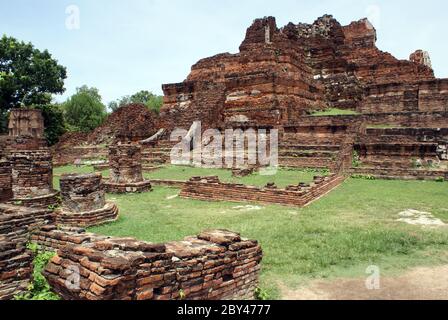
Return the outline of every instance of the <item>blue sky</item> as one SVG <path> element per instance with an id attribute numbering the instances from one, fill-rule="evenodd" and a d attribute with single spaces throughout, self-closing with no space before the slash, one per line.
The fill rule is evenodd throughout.
<path id="1" fill-rule="evenodd" d="M 105 103 L 126 95 L 145 89 L 161 94 L 161 84 L 184 81 L 189 72 L 192 64 L 205 57 L 224 52 L 236 53 L 247 28 L 255 18 L 272 15 L 276 17 L 279 27 L 291 22 L 311 22 L 326 13 L 332 14 L 343 24 L 369 16 L 378 31 L 378 45 L 380 49 L 390 52 L 399 58 L 408 58 L 410 53 L 421 48 L 430 52 L 437 77 L 448 77 L 448 60 L 445 55 L 448 51 L 446 14 L 448 10 L 448 2 L 444 0 L 427 0 L 423 2 L 395 0 L 376 1 L 350 0 L 219 0 L 38 0 L 0 0 L 0 32 L 34 44 L 38 49 L 48 49 L 58 61 L 68 69 L 65 94 L 56 98 L 60 101 L 74 93 L 77 87 L 86 84 L 99 89 Z M 80 29 L 70 30 L 66 28 L 66 7 L 76 5 L 80 11 Z"/>

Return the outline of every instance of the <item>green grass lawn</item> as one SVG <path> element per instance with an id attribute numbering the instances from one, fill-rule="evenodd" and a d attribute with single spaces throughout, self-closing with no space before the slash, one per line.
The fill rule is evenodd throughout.
<path id="1" fill-rule="evenodd" d="M 106 235 L 124 237 L 132 236 L 142 240 L 157 242 L 180 240 L 187 236 L 197 234 L 204 229 L 223 228 L 238 232 L 247 237 L 259 240 L 264 252 L 261 285 L 275 298 L 281 298 L 277 288 L 279 283 L 294 287 L 311 279 L 351 275 L 363 276 L 368 265 L 379 265 L 383 273 L 403 272 L 407 267 L 448 263 L 448 229 L 412 226 L 397 221 L 399 213 L 407 209 L 412 209 L 429 212 L 448 223 L 448 183 L 413 181 L 397 181 L 349 179 L 340 187 L 325 197 L 305 208 L 274 206 L 260 206 L 252 211 L 241 210 L 241 204 L 225 202 L 206 202 L 172 197 L 179 193 L 179 189 L 156 187 L 153 192 L 133 195 L 108 195 L 108 199 L 115 201 L 120 209 L 120 217 L 117 222 L 89 229 L 93 232 Z M 167 169 L 172 175 L 163 178 L 172 179 L 190 175 L 181 168 Z M 196 169 L 184 168 L 192 175 L 197 175 Z"/>
<path id="2" fill-rule="evenodd" d="M 331 108 L 323 111 L 318 111 L 311 114 L 311 116 L 330 116 L 349 115 L 359 115 L 359 113 L 355 111 L 351 110 L 341 109 L 335 108 Z"/>

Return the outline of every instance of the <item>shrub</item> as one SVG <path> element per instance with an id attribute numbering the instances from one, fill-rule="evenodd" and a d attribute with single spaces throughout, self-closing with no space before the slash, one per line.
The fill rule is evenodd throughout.
<path id="1" fill-rule="evenodd" d="M 268 292 L 265 290 L 261 288 L 257 288 L 255 291 L 255 298 L 258 300 L 263 301 L 270 300 L 270 296 Z"/>
<path id="2" fill-rule="evenodd" d="M 33 278 L 31 283 L 28 288 L 28 292 L 24 294 L 16 296 L 14 300 L 60 300 L 59 296 L 58 296 L 52 292 L 48 283 L 42 273 L 43 270 L 48 263 L 53 257 L 56 253 L 50 252 L 41 251 L 38 245 L 33 243 L 31 243 L 26 247 L 30 250 L 36 255 L 33 261 Z"/>

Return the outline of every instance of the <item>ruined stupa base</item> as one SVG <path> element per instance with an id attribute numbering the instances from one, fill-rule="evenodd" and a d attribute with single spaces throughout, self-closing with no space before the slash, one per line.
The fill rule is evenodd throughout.
<path id="1" fill-rule="evenodd" d="M 30 208 L 43 209 L 52 210 L 57 207 L 60 203 L 60 192 L 54 192 L 47 195 L 38 196 L 21 198 L 22 197 L 13 198 L 9 203 L 26 207 Z"/>
<path id="2" fill-rule="evenodd" d="M 76 213 L 65 210 L 63 208 L 56 211 L 56 224 L 69 227 L 90 227 L 116 221 L 119 215 L 119 210 L 116 204 L 111 202 L 107 202 L 104 208 L 96 210 L 85 212 Z"/>
<path id="3" fill-rule="evenodd" d="M 130 193 L 139 193 L 148 192 L 152 191 L 152 186 L 150 181 L 141 181 L 143 182 L 131 183 L 118 183 L 106 182 L 104 183 L 104 187 L 107 193 L 119 194 Z"/>

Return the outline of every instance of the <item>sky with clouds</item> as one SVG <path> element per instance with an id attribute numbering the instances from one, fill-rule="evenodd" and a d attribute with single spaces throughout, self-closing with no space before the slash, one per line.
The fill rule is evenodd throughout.
<path id="1" fill-rule="evenodd" d="M 378 48 L 389 52 L 401 59 L 406 59 L 417 49 L 424 49 L 430 52 L 436 76 L 448 78 L 448 60 L 445 56 L 448 51 L 448 42 L 446 42 L 448 2 L 444 0 L 427 0 L 418 4 L 408 0 L 275 0 L 70 0 L 0 0 L 0 33 L 33 43 L 38 49 L 48 49 L 58 61 L 68 69 L 65 94 L 56 98 L 61 101 L 75 92 L 76 88 L 85 84 L 97 87 L 106 103 L 122 96 L 131 94 L 144 89 L 162 95 L 161 84 L 184 81 L 192 65 L 202 58 L 225 52 L 236 53 L 247 28 L 256 17 L 275 16 L 279 27 L 291 22 L 296 23 L 303 22 L 312 23 L 316 18 L 325 14 L 331 14 L 343 24 L 366 17 L 372 21 L 378 32 Z M 79 26 L 73 17 L 79 9 Z"/>

